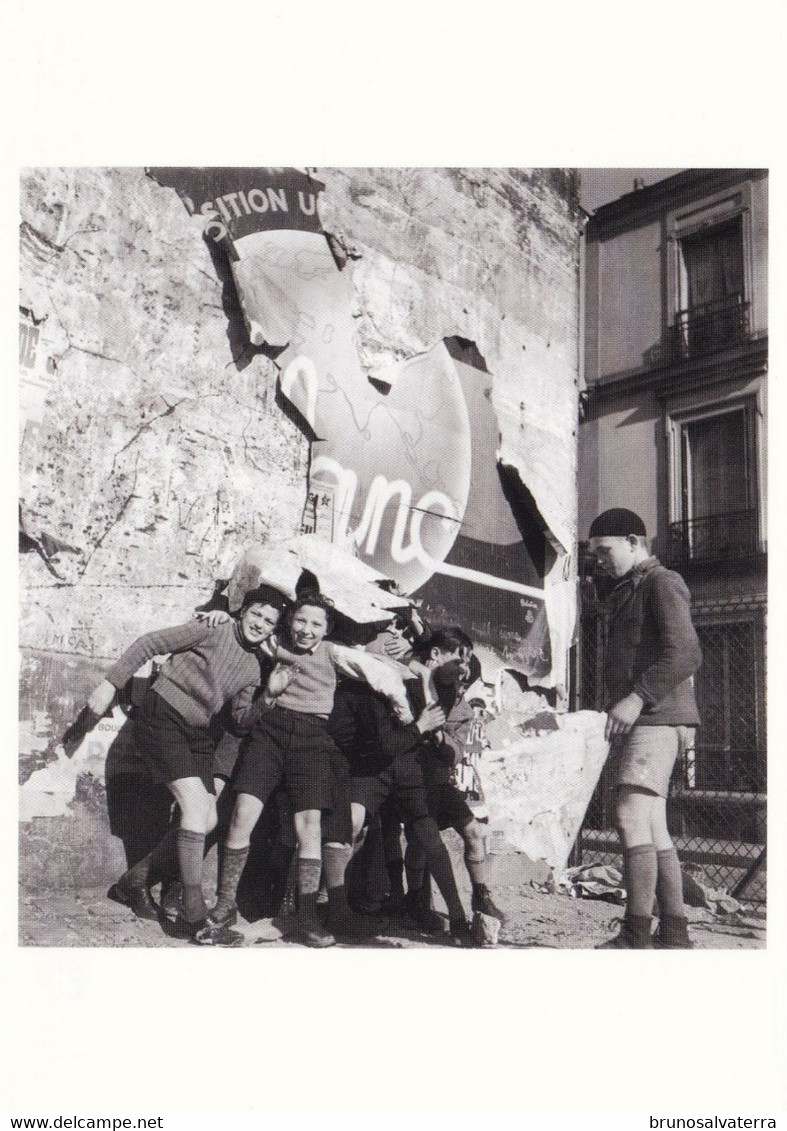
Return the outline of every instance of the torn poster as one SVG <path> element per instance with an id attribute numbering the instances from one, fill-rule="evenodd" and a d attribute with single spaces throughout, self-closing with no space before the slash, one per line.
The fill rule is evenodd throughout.
<path id="1" fill-rule="evenodd" d="M 474 343 L 453 336 L 440 341 L 425 354 L 392 363 L 388 371 L 371 379 L 363 369 L 356 349 L 351 272 L 343 271 L 320 224 L 317 204 L 322 184 L 303 171 L 280 169 L 149 169 L 159 183 L 177 189 L 190 213 L 205 216 L 205 239 L 226 249 L 251 344 L 276 350 L 281 392 L 294 408 L 313 446 L 303 528 L 351 550 L 381 575 L 395 579 L 403 593 L 419 595 L 436 621 L 461 623 L 473 637 L 499 648 L 510 662 L 536 682 L 551 685 L 555 682 L 544 581 L 556 558 L 544 520 L 516 470 L 499 462 L 500 431 L 491 401 L 492 379 Z"/>

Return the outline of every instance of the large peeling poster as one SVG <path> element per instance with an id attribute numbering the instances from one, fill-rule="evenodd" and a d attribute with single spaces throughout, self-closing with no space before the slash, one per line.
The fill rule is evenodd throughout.
<path id="1" fill-rule="evenodd" d="M 492 380 L 473 344 L 456 338 L 439 339 L 427 353 L 395 362 L 371 379 L 362 367 L 355 344 L 353 282 L 332 241 L 321 228 L 318 205 L 321 183 L 294 169 L 150 169 L 157 182 L 177 189 L 190 213 L 204 216 L 206 240 L 226 251 L 251 344 L 274 352 L 282 393 L 295 409 L 312 442 L 309 490 L 303 526 L 348 547 L 380 572 L 396 580 L 404 593 L 422 592 L 441 615 L 464 624 L 471 633 L 500 647 L 531 676 L 541 679 L 550 672 L 551 660 L 543 594 L 544 540 L 538 513 L 516 476 L 509 481 L 497 462 L 498 428 L 490 400 Z"/>

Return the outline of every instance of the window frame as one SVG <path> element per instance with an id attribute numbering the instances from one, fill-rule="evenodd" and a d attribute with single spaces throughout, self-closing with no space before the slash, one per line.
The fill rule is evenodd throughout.
<path id="1" fill-rule="evenodd" d="M 748 509 L 755 510 L 757 517 L 757 544 L 759 552 L 764 552 L 766 541 L 765 512 L 763 493 L 764 477 L 761 465 L 763 414 L 759 387 L 757 390 L 723 400 L 676 405 L 667 408 L 665 419 L 668 479 L 667 500 L 667 525 L 691 520 L 693 516 L 687 513 L 684 504 L 685 493 L 683 449 L 685 428 L 692 423 L 742 411 L 744 415 L 748 489 Z"/>
<path id="2" fill-rule="evenodd" d="M 711 230 L 739 217 L 741 221 L 741 250 L 743 269 L 743 301 L 749 307 L 749 327 L 758 325 L 754 303 L 752 234 L 751 229 L 752 199 L 752 182 L 746 181 L 730 189 L 707 197 L 671 211 L 666 216 L 666 241 L 668 268 L 667 272 L 666 319 L 667 333 L 676 334 L 679 312 L 688 309 L 687 281 L 681 246 L 682 240 Z"/>

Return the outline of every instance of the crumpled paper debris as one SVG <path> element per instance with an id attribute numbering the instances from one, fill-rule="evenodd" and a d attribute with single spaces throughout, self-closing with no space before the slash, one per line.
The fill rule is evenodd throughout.
<path id="1" fill-rule="evenodd" d="M 585 864 L 566 869 L 551 883 L 551 890 L 556 893 L 565 894 L 572 898 L 600 899 L 619 904 L 624 904 L 626 892 L 622 885 L 622 874 L 619 869 L 609 865 L 597 864 Z M 544 891 L 549 885 L 533 885 Z"/>

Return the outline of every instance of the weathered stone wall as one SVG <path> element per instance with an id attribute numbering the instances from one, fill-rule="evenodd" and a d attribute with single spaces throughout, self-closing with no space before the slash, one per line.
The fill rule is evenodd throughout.
<path id="1" fill-rule="evenodd" d="M 203 237 L 200 218 L 190 217 L 178 196 L 137 169 L 26 170 L 21 183 L 24 431 L 21 444 L 22 602 L 20 641 L 23 652 L 23 779 L 54 758 L 53 742 L 84 699 L 86 685 L 141 631 L 183 619 L 246 545 L 298 533 L 305 501 L 309 446 L 276 390 L 277 368 L 265 351 L 248 346 L 230 275 Z M 570 171 L 318 169 L 322 224 L 349 252 L 359 356 L 370 375 L 453 334 L 476 342 L 494 379 L 493 400 L 501 431 L 501 451 L 519 467 L 552 529 L 569 549 L 576 533 L 575 445 L 578 311 L 576 182 Z M 33 816 L 29 852 L 37 854 L 62 837 L 48 822 L 69 819 Z M 89 851 L 100 879 L 115 866 L 98 861 L 98 848 Z M 37 884 L 47 870 L 34 867 Z"/>

